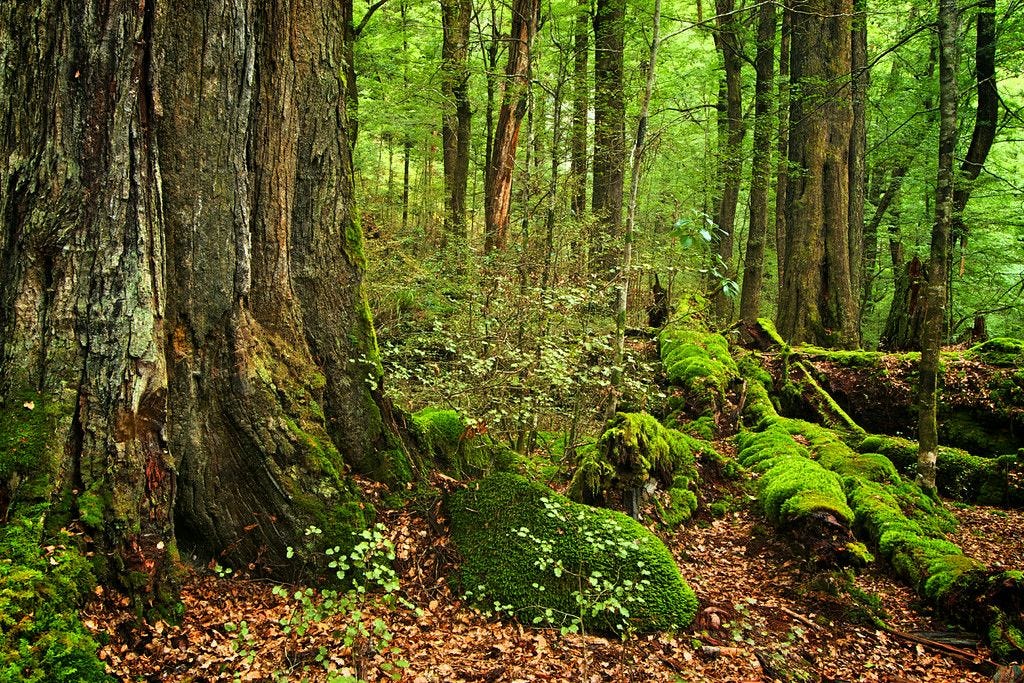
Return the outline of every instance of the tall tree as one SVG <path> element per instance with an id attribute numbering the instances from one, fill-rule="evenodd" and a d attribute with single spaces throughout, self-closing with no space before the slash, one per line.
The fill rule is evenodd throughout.
<path id="1" fill-rule="evenodd" d="M 512 179 L 521 124 L 528 103 L 530 50 L 536 30 L 540 0 L 515 0 L 512 9 L 512 23 L 509 38 L 508 59 L 500 106 L 488 163 L 485 193 L 485 249 L 488 253 L 505 250 L 508 243 L 508 229 L 511 201 Z"/>
<path id="2" fill-rule="evenodd" d="M 850 93 L 852 0 L 794 0 L 792 7 L 791 79 L 794 86 L 790 110 L 789 158 L 791 173 L 788 183 L 784 277 L 778 315 L 779 332 L 790 342 L 814 342 L 825 346 L 856 347 L 859 343 L 857 301 L 853 295 L 849 243 L 849 151 L 852 127 L 852 106 Z"/>
<path id="3" fill-rule="evenodd" d="M 618 262 L 616 244 L 621 236 L 624 181 L 626 162 L 625 135 L 625 100 L 623 88 L 623 70 L 625 27 L 625 0 L 597 0 L 594 18 L 594 133 L 592 209 L 595 222 L 590 245 L 592 272 L 610 273 Z"/>
<path id="4" fill-rule="evenodd" d="M 958 56 L 956 43 L 958 19 L 956 0 L 938 0 L 939 76 L 939 152 L 936 191 L 935 220 L 932 230 L 931 249 L 926 278 L 925 310 L 921 336 L 921 352 L 918 399 L 919 405 L 917 482 L 926 490 L 934 494 L 936 490 L 936 468 L 938 445 L 937 402 L 939 359 L 945 321 L 947 260 L 954 210 L 954 156 L 958 137 L 957 116 L 958 88 L 956 78 Z"/>
<path id="5" fill-rule="evenodd" d="M 864 272 L 866 179 L 867 119 L 867 98 L 869 83 L 869 73 L 867 61 L 867 0 L 854 0 L 854 14 L 851 35 L 851 73 L 852 125 L 849 149 L 849 202 L 848 206 L 849 238 L 849 260 L 851 271 L 851 289 L 859 303 L 863 286 Z M 859 313 L 856 328 L 859 343 L 860 321 Z"/>
<path id="6" fill-rule="evenodd" d="M 782 19 L 780 31 L 778 94 L 778 102 L 777 106 L 778 120 L 777 148 L 778 154 L 775 193 L 775 239 L 777 264 L 778 296 L 781 300 L 785 271 L 786 223 L 786 200 L 788 192 L 789 168 L 789 114 L 790 92 L 790 57 L 792 12 L 788 5 L 784 3 L 782 9 Z"/>
<path id="7" fill-rule="evenodd" d="M 774 3 L 763 3 L 758 10 L 758 22 L 755 64 L 755 112 L 752 168 L 751 173 L 749 230 L 740 304 L 740 318 L 748 324 L 753 324 L 760 314 L 764 267 L 765 242 L 768 225 L 768 201 L 772 156 L 772 96 L 774 73 L 774 56 L 776 29 L 776 11 Z"/>
<path id="8" fill-rule="evenodd" d="M 308 525 L 319 526 L 328 545 L 346 541 L 349 530 L 363 522 L 362 506 L 341 473 L 349 466 L 383 475 L 404 456 L 379 388 L 380 371 L 370 317 L 363 296 L 361 234 L 354 217 L 351 154 L 345 133 L 344 11 L 339 3 L 305 0 L 262 5 L 209 1 L 174 7 L 149 0 L 140 3 L 64 2 L 0 4 L 9 29 L 0 33 L 4 53 L 20 55 L 18 70 L 0 68 L 0 213 L 5 227 L 0 238 L 0 378 L 5 412 L 19 399 L 55 415 L 37 476 L 53 478 L 49 486 L 18 494 L 58 501 L 50 511 L 58 521 L 76 517 L 88 533 L 105 576 L 137 594 L 143 607 L 170 601 L 176 547 L 285 573 L 288 546 L 314 563 L 321 553 L 299 541 Z"/>
<path id="9" fill-rule="evenodd" d="M 574 64 L 572 81 L 573 93 L 573 102 L 570 149 L 571 163 L 569 177 L 572 196 L 571 203 L 573 216 L 580 221 L 586 213 L 586 193 L 588 162 L 587 154 L 588 148 L 587 136 L 589 109 L 589 84 L 588 75 L 590 19 L 590 0 L 577 0 L 573 37 Z"/>
<path id="10" fill-rule="evenodd" d="M 721 270 L 720 277 L 711 281 L 715 316 L 720 324 L 729 324 L 733 314 L 733 294 L 722 283 L 734 281 L 734 232 L 743 168 L 742 145 L 746 130 L 742 108 L 742 68 L 744 57 L 740 40 L 734 0 L 716 0 L 716 10 L 714 40 L 723 62 L 724 74 L 719 86 L 718 105 L 718 163 L 714 218 L 717 230 L 715 241 Z"/>
<path id="11" fill-rule="evenodd" d="M 639 118 L 630 157 L 630 188 L 625 230 L 622 263 L 617 277 L 615 317 L 616 330 L 614 363 L 612 373 L 612 386 L 616 390 L 609 407 L 609 416 L 613 416 L 617 408 L 617 392 L 621 387 L 625 349 L 625 338 L 629 285 L 632 266 L 635 223 L 641 165 L 645 148 L 650 104 L 655 80 L 658 50 L 660 41 L 661 9 L 661 0 L 655 0 L 652 18 L 652 32 Z M 637 517 L 637 490 L 633 489 L 631 514 Z"/>
<path id="12" fill-rule="evenodd" d="M 440 0 L 443 36 L 442 47 L 442 138 L 445 191 L 445 207 L 443 241 L 447 242 L 451 236 L 462 242 L 467 236 L 466 208 L 465 203 L 468 178 L 472 112 L 469 97 L 469 71 L 467 66 L 470 24 L 473 9 L 472 0 Z"/>

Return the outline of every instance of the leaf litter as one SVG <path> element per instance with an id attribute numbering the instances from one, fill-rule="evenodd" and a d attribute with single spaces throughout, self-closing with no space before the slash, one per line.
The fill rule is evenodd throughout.
<path id="1" fill-rule="evenodd" d="M 356 677 L 368 681 L 450 682 L 607 681 L 714 681 L 741 683 L 778 680 L 852 681 L 990 681 L 992 673 L 984 669 L 989 653 L 982 644 L 970 650 L 974 663 L 898 636 L 902 633 L 948 633 L 952 629 L 917 601 L 916 595 L 877 563 L 854 577 L 856 589 L 877 597 L 888 620 L 879 627 L 820 584 L 821 572 L 807 565 L 767 523 L 745 492 L 724 492 L 738 503 L 721 518 L 713 518 L 704 507 L 693 522 L 665 538 L 686 578 L 701 600 L 696 622 L 682 632 L 637 636 L 625 642 L 596 635 L 563 635 L 555 630 L 533 628 L 480 614 L 453 592 L 447 581 L 457 562 L 436 505 L 426 512 L 407 509 L 385 512 L 383 520 L 395 545 L 402 596 L 412 605 L 405 607 L 370 606 L 361 616 L 368 626 L 380 619 L 392 637 L 388 649 L 373 639 L 347 647 L 339 636 L 350 617 L 336 615 L 314 623 L 303 634 L 287 633 L 281 623 L 295 606 L 286 596 L 275 595 L 272 582 L 242 575 L 224 576 L 199 568 L 188 569 L 181 593 L 185 611 L 181 624 L 137 624 L 126 598 L 101 588 L 82 612 L 85 625 L 104 642 L 100 654 L 110 673 L 121 680 L 172 681 L 329 681 Z M 985 563 L 1022 564 L 1024 512 L 978 507 L 952 507 L 962 523 L 953 540 Z"/>

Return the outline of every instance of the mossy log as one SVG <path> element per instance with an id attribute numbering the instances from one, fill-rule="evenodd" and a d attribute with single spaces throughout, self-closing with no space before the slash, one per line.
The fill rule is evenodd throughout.
<path id="1" fill-rule="evenodd" d="M 524 622 L 556 626 L 580 626 L 587 630 L 613 632 L 661 630 L 689 625 L 696 613 L 697 601 L 664 544 L 636 521 L 616 511 L 591 507 L 573 502 L 546 487 L 514 474 L 497 473 L 450 495 L 447 502 L 453 540 L 464 560 L 459 578 L 467 596 L 484 607 L 509 612 Z"/>
<path id="2" fill-rule="evenodd" d="M 1020 453 L 992 458 L 972 455 L 962 449 L 940 446 L 937 463 L 937 481 L 939 492 L 944 496 L 965 502 L 1010 507 L 1024 507 L 1024 457 Z M 879 453 L 889 458 L 901 473 L 909 479 L 913 479 L 916 473 L 918 446 L 917 442 L 898 437 L 872 435 L 865 438 L 858 447 L 859 451 Z"/>
<path id="3" fill-rule="evenodd" d="M 1020 572 L 991 570 L 978 561 L 964 556 L 961 549 L 944 538 L 956 523 L 953 517 L 914 484 L 900 479 L 893 463 L 882 454 L 856 452 L 834 431 L 818 425 L 778 416 L 763 385 L 749 392 L 752 399 L 746 413 L 761 432 L 746 431 L 739 436 L 741 462 L 764 471 L 788 462 L 807 462 L 808 458 L 840 479 L 846 508 L 852 511 L 853 529 L 873 547 L 911 587 L 942 612 L 985 634 L 997 656 L 1004 659 L 1024 653 L 1022 606 L 1024 587 Z M 783 493 L 797 492 L 814 501 L 828 501 L 831 511 L 842 512 L 834 481 L 803 463 L 786 478 L 800 482 L 783 489 Z M 783 487 L 763 482 L 760 497 L 770 518 L 785 520 L 784 509 L 769 494 Z M 748 375 L 748 381 L 757 386 L 761 382 L 756 375 Z"/>
<path id="4" fill-rule="evenodd" d="M 659 352 L 672 393 L 669 402 L 669 409 L 680 422 L 705 418 L 717 421 L 726 406 L 729 388 L 739 380 L 738 368 L 730 353 L 728 341 L 721 335 L 674 326 L 666 329 L 659 336 Z"/>
<path id="5" fill-rule="evenodd" d="M 804 412 L 808 416 L 821 414 L 828 425 L 842 428 L 841 420 L 829 419 L 830 407 L 821 403 L 830 401 L 857 425 L 869 433 L 899 435 L 917 434 L 917 371 L 920 353 L 887 353 L 863 351 L 838 351 L 809 346 L 792 347 L 775 343 L 770 321 L 758 321 L 762 340 L 773 339 L 772 353 L 764 355 L 763 366 L 771 374 L 773 386 L 782 397 L 794 398 L 783 390 L 794 381 L 813 381 L 830 399 L 815 396 L 813 387 L 800 390 L 797 403 L 786 407 L 788 413 Z M 939 408 L 940 438 L 942 443 L 962 448 L 979 455 L 1005 455 L 1024 447 L 1024 341 L 998 337 L 964 351 L 946 351 L 941 354 Z"/>

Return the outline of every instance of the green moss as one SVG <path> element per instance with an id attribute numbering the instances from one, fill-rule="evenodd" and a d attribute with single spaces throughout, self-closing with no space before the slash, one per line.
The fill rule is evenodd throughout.
<path id="1" fill-rule="evenodd" d="M 74 549 L 74 539 L 64 533 L 49 540 L 48 551 L 42 550 L 43 518 L 47 508 L 46 503 L 14 508 L 8 522 L 0 527 L 0 680 L 67 683 L 108 681 L 103 665 L 96 656 L 98 646 L 79 621 L 77 610 L 95 584 L 89 562 Z"/>
<path id="2" fill-rule="evenodd" d="M 1013 455 L 996 458 L 986 458 L 972 455 L 965 450 L 943 446 L 939 448 L 937 459 L 937 484 L 941 494 L 956 500 L 989 504 L 1010 504 L 1015 501 L 1024 499 L 1024 489 L 1012 474 L 1024 464 L 1019 456 Z M 860 451 L 875 451 L 888 457 L 900 472 L 910 479 L 916 475 L 918 446 L 916 442 L 897 437 L 869 436 L 859 446 Z"/>
<path id="3" fill-rule="evenodd" d="M 847 504 L 841 481 L 838 476 L 826 470 L 814 461 L 800 457 L 778 458 L 776 463 L 762 475 L 760 499 L 766 514 L 770 520 L 777 524 L 785 524 L 800 520 L 816 512 L 827 512 L 849 525 L 853 520 L 854 514 Z"/>
<path id="4" fill-rule="evenodd" d="M 1005 337 L 998 337 L 986 341 L 973 347 L 966 352 L 965 356 L 977 359 L 988 364 L 1003 366 L 1013 366 L 1020 365 L 1024 359 L 1024 340 Z"/>
<path id="5" fill-rule="evenodd" d="M 714 453 L 711 446 L 677 430 L 666 428 L 652 415 L 642 413 L 618 413 L 608 424 L 595 445 L 580 451 L 576 470 L 568 488 L 573 499 L 590 502 L 604 502 L 609 492 L 641 488 L 652 478 L 658 480 L 664 489 L 673 489 L 675 479 L 681 476 L 692 482 L 697 478 L 696 455 Z"/>
<path id="6" fill-rule="evenodd" d="M 728 342 L 720 335 L 675 326 L 665 329 L 659 336 L 660 356 L 669 382 L 685 390 L 684 400 L 693 415 L 712 414 L 724 404 L 724 395 L 730 383 L 739 377 L 739 371 L 729 351 Z"/>
<path id="7" fill-rule="evenodd" d="M 768 336 L 784 353 L 788 353 L 790 349 L 789 345 L 785 341 L 778 332 L 772 320 L 767 318 L 758 318 L 756 322 L 758 325 Z"/>
<path id="8" fill-rule="evenodd" d="M 461 570 L 461 585 L 479 605 L 504 607 L 524 622 L 566 624 L 581 618 L 587 630 L 620 631 L 628 626 L 640 632 L 687 626 L 696 612 L 697 602 L 663 543 L 635 521 L 617 512 L 576 504 L 545 487 L 513 474 L 498 473 L 450 496 L 447 502 L 453 539 L 464 560 Z"/>
<path id="9" fill-rule="evenodd" d="M 447 474 L 456 478 L 479 477 L 491 471 L 493 466 L 488 448 L 478 439 L 467 437 L 469 433 L 467 421 L 458 411 L 428 407 L 412 415 L 413 435 L 421 449 L 430 454 L 435 464 Z"/>

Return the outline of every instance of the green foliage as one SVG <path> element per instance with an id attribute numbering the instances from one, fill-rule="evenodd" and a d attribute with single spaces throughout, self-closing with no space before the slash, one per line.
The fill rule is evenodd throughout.
<path id="1" fill-rule="evenodd" d="M 43 549 L 43 517 L 47 508 L 45 503 L 16 508 L 8 522 L 0 526 L 0 680 L 39 683 L 89 683 L 110 680 L 96 654 L 98 645 L 80 623 L 77 611 L 95 583 L 89 562 L 76 551 L 74 538 L 64 535 L 53 538 Z"/>
<path id="2" fill-rule="evenodd" d="M 966 351 L 965 356 L 978 359 L 983 362 L 993 365 L 1015 367 L 1021 365 L 1024 360 L 1024 340 L 1006 337 L 997 337 L 981 343 Z"/>
<path id="3" fill-rule="evenodd" d="M 338 584 L 348 586 L 345 590 L 326 588 L 316 590 L 310 587 L 290 589 L 282 585 L 275 586 L 272 593 L 291 602 L 291 611 L 280 621 L 285 637 L 301 637 L 318 624 L 331 617 L 342 615 L 343 626 L 333 634 L 338 645 L 351 651 L 353 658 L 370 651 L 383 660 L 378 666 L 394 680 L 399 680 L 408 662 L 399 658 L 401 651 L 388 627 L 381 619 L 369 620 L 367 613 L 372 605 L 382 604 L 392 608 L 400 605 L 411 609 L 412 604 L 399 597 L 399 579 L 393 567 L 395 547 L 386 535 L 387 529 L 380 523 L 354 534 L 354 539 L 344 547 L 335 546 L 325 551 L 326 564 L 333 572 Z M 235 648 L 243 658 L 252 654 L 252 642 L 246 623 L 225 623 L 225 630 L 235 634 Z M 328 671 L 333 665 L 329 652 L 321 648 L 314 657 L 316 663 Z M 361 664 L 357 661 L 352 663 L 357 670 Z M 310 534 L 319 530 L 309 529 Z"/>
<path id="4" fill-rule="evenodd" d="M 543 486 L 513 474 L 498 473 L 450 496 L 447 502 L 453 538 L 464 559 L 460 581 L 468 596 L 481 606 L 508 612 L 525 622 L 618 633 L 639 632 L 687 626 L 696 614 L 697 602 L 692 591 L 683 580 L 672 557 L 661 541 L 633 520 L 617 512 L 574 503 Z"/>

